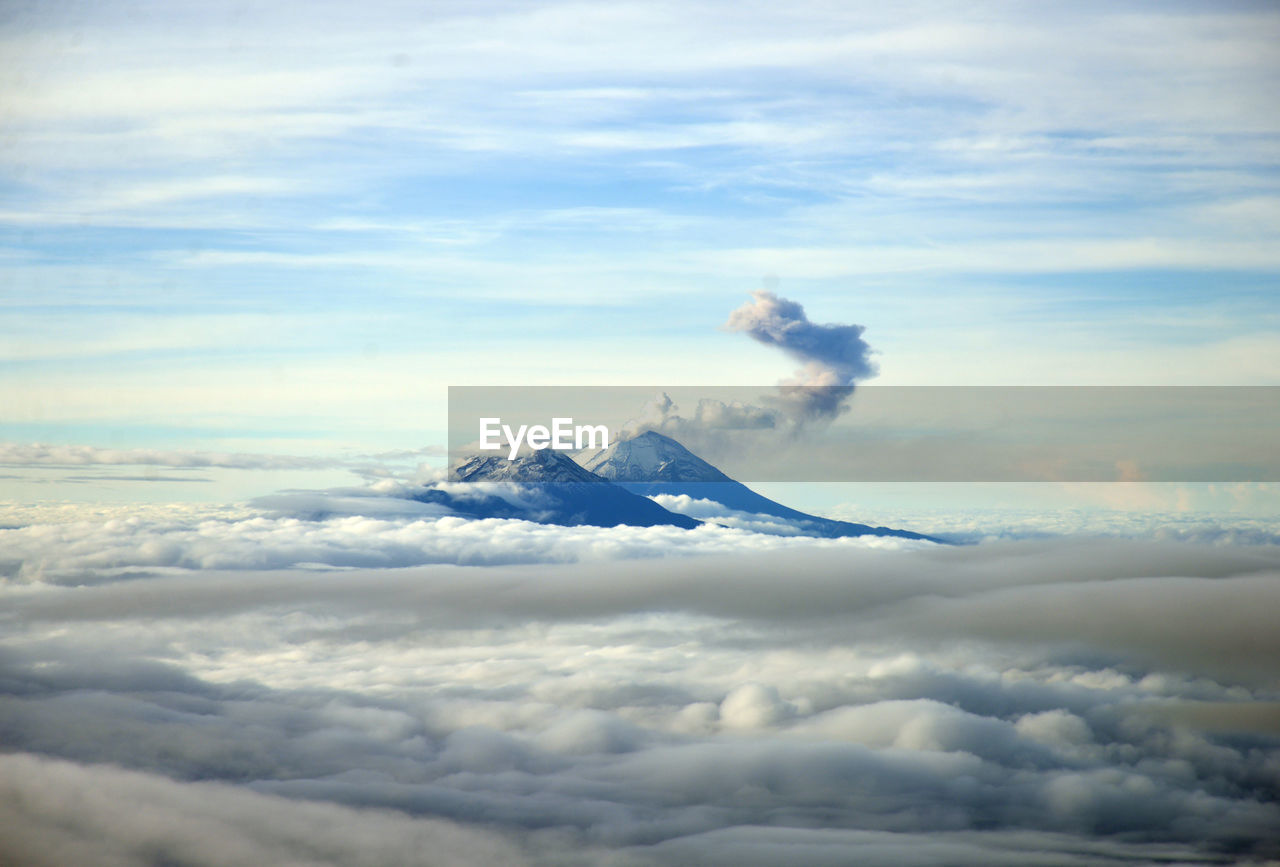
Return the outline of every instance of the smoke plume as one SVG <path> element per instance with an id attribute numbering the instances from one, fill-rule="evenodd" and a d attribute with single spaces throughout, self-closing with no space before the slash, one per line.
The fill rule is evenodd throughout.
<path id="1" fill-rule="evenodd" d="M 779 384 L 780 396 L 769 400 L 800 424 L 814 420 L 829 420 L 847 410 L 847 399 L 853 392 L 855 382 L 875 376 L 878 370 L 871 358 L 871 347 L 861 338 L 865 327 L 855 324 L 817 324 L 810 321 L 799 303 L 778 296 L 766 289 L 752 292 L 753 300 L 733 311 L 724 327 L 729 331 L 744 332 L 760 343 L 779 348 L 803 364 L 792 379 Z"/>

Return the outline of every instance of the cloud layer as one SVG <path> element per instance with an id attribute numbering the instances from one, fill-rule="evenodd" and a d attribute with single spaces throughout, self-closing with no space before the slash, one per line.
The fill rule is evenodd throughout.
<path id="1" fill-rule="evenodd" d="M 1280 604 L 1280 548 L 1227 549 L 1175 543 L 1058 541 L 896 551 L 789 541 L 785 552 L 749 549 L 751 534 L 721 529 L 704 557 L 659 556 L 673 538 L 628 558 L 580 556 L 613 532 L 544 527 L 559 543 L 538 542 L 533 525 L 477 523 L 491 550 L 538 561 L 571 550 L 579 562 L 329 570 L 278 568 L 324 550 L 299 521 L 228 517 L 206 544 L 226 561 L 194 556 L 206 527 L 68 525 L 45 539 L 46 580 L 28 568 L 1 586 L 6 640 L 0 650 L 0 737 L 7 745 L 0 802 L 5 854 L 81 852 L 95 835 L 125 865 L 158 851 L 204 863 L 300 860 L 335 863 L 439 848 L 441 862 L 647 865 L 804 863 L 991 864 L 1259 861 L 1280 856 L 1280 650 L 1270 617 Z M 389 520 L 309 522 L 334 536 L 392 533 Z M 163 569 L 126 555 L 131 536 L 138 551 L 170 542 L 182 556 Z M 397 525 L 412 536 L 430 522 L 412 517 Z M 45 530 L 5 531 L 24 545 Z M 115 550 L 99 562 L 88 551 Z"/>
<path id="2" fill-rule="evenodd" d="M 380 867 L 387 864 L 430 865 L 525 864 L 527 860 L 499 834 L 469 830 L 445 821 L 406 817 L 401 814 L 294 801 L 224 784 L 182 784 L 160 776 L 100 765 L 81 765 L 19 753 L 0 756 L 0 850 L 15 864 L 50 867 L 76 863 L 140 867 L 162 863 L 235 865 L 294 864 Z"/>
<path id="3" fill-rule="evenodd" d="M 205 452 L 149 449 L 111 449 L 78 445 L 26 444 L 0 441 L 0 465 L 25 466 L 55 466 L 68 467 L 93 465 L 154 466 L 193 468 L 209 467 L 243 469 L 314 469 L 331 467 L 341 464 L 338 460 L 286 455 Z"/>
<path id="4" fill-rule="evenodd" d="M 22 583 L 73 584 L 106 582 L 125 576 L 190 570 L 394 568 L 439 563 L 475 566 L 521 563 L 558 563 L 771 550 L 790 547 L 895 548 L 928 545 L 899 539 L 875 537 L 823 540 L 755 534 L 749 530 L 706 525 L 690 531 L 668 526 L 563 527 L 509 519 L 471 520 L 450 515 L 443 507 L 395 498 L 301 492 L 265 498 L 260 503 L 288 511 L 211 514 L 197 510 L 185 517 L 157 515 L 121 517 L 101 522 L 85 521 L 31 525 L 1 530 L 0 579 Z"/>

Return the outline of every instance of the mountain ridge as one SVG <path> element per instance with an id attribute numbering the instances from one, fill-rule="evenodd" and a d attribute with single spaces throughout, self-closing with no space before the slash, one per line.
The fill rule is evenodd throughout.
<path id="1" fill-rule="evenodd" d="M 634 494 L 648 498 L 662 495 L 683 496 L 715 502 L 731 510 L 783 519 L 802 534 L 831 538 L 869 535 L 898 537 L 936 542 L 943 540 L 910 531 L 830 519 L 802 512 L 767 498 L 728 476 L 672 438 L 651 430 L 631 438 L 615 442 L 609 448 L 578 456 L 578 461 L 591 472 Z"/>
<path id="2" fill-rule="evenodd" d="M 473 455 L 453 466 L 449 481 L 477 485 L 469 491 L 455 485 L 427 488 L 411 496 L 418 501 L 442 505 L 460 515 L 473 518 L 511 518 L 567 526 L 672 526 L 691 529 L 709 522 L 772 535 L 795 535 L 828 538 L 883 536 L 934 542 L 944 541 L 914 532 L 831 519 L 804 513 L 765 497 L 732 478 L 672 438 L 655 431 L 647 431 L 604 448 L 574 455 L 548 448 L 526 452 L 511 460 L 502 455 Z M 686 497 L 718 504 L 727 514 L 705 516 L 700 520 L 659 503 L 656 497 Z"/>
<path id="3" fill-rule="evenodd" d="M 500 455 L 470 457 L 451 470 L 452 481 L 479 485 L 474 495 L 467 496 L 438 488 L 429 488 L 414 495 L 413 499 L 443 505 L 464 516 L 476 518 L 514 518 L 565 526 L 611 526 L 624 525 L 645 527 L 667 525 L 690 529 L 701 525 L 697 519 L 667 510 L 653 500 L 634 494 L 583 468 L 564 453 L 543 448 L 510 460 Z"/>

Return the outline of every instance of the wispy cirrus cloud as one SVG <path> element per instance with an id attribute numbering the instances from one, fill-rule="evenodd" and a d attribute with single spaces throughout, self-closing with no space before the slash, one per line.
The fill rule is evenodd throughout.
<path id="1" fill-rule="evenodd" d="M 27 444 L 0 442 L 0 465 L 19 466 L 54 466 L 71 467 L 95 465 L 151 466 L 195 468 L 210 467 L 245 469 L 314 469 L 334 466 L 338 461 L 334 459 L 284 455 L 206 452 L 133 448 L 117 449 L 81 445 Z"/>
<path id="2" fill-rule="evenodd" d="M 456 371 L 502 376 L 484 363 L 507 341 L 467 312 L 470 302 L 573 310 L 570 323 L 550 315 L 539 334 L 559 355 L 538 374 L 546 382 L 582 366 L 598 337 L 622 377 L 644 379 L 655 335 L 671 330 L 645 301 L 663 296 L 709 323 L 769 273 L 798 283 L 815 318 L 870 323 L 884 352 L 913 381 L 962 369 L 968 381 L 997 381 L 1029 363 L 969 352 L 966 335 L 990 348 L 1024 341 L 1050 359 L 1028 377 L 1075 369 L 1114 382 L 1120 368 L 1150 382 L 1185 356 L 1186 335 L 1153 330 L 1111 341 L 1139 355 L 1114 360 L 1081 350 L 1100 330 L 1156 312 L 1204 322 L 1204 293 L 1169 301 L 1170 279 L 1188 294 L 1212 270 L 1217 324 L 1193 334 L 1198 346 L 1274 342 L 1274 316 L 1256 285 L 1278 267 L 1267 203 L 1277 189 L 1267 162 L 1275 140 L 1276 14 L 1260 7 L 1197 10 L 1102 4 L 1077 11 L 922 3 L 912 15 L 818 3 L 743 10 L 714 3 L 689 10 L 648 2 L 599 9 L 553 2 L 526 6 L 437 3 L 423 16 L 374 2 L 358 17 L 339 4 L 234 11 L 179 4 L 135 14 L 131 4 L 14 14 L 0 30 L 7 142 L 0 164 L 11 183 L 0 220 L 19 259 L 8 262 L 6 310 L 50 308 L 17 323 L 27 394 L 59 391 L 66 399 L 42 412 L 84 420 L 110 413 L 94 397 L 138 372 L 85 362 L 165 340 L 104 316 L 103 302 L 127 303 L 143 321 L 158 310 L 260 314 L 265 300 L 299 296 L 333 317 L 306 327 L 312 342 L 211 327 L 189 341 L 192 356 L 248 395 L 231 358 L 274 364 L 279 353 L 338 356 L 400 332 L 431 348 L 437 389 Z M 227 401 L 197 370 L 183 394 L 147 388 L 120 400 L 118 413 L 146 402 L 186 412 Z M 1265 367 L 1226 351 L 1205 353 L 1205 382 L 1234 382 Z M 394 309 L 393 325 L 350 327 L 359 310 Z M 381 367 L 354 390 L 371 395 L 401 372 Z M 722 377 L 752 368 L 748 351 L 727 350 Z M 295 304 L 270 324 L 287 338 L 298 335 Z M 1133 291 L 1081 290 L 1117 273 Z M 709 337 L 691 352 L 720 359 Z M 57 365 L 81 364 L 68 383 Z"/>

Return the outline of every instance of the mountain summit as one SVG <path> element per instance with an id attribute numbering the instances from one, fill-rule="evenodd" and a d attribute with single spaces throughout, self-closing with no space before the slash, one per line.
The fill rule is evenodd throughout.
<path id="1" fill-rule="evenodd" d="M 475 456 L 453 469 L 452 474 L 457 481 L 505 481 L 521 483 L 590 484 L 605 482 L 603 478 L 580 465 L 563 453 L 549 449 L 544 449 L 531 452 L 510 461 L 503 455 Z"/>
<path id="2" fill-rule="evenodd" d="M 589 455 L 581 455 L 579 461 L 586 469 L 613 482 L 709 482 L 724 483 L 734 481 L 722 472 L 690 451 L 674 439 L 653 431 L 648 431 L 632 438 L 616 442 L 608 448 Z"/>
<path id="3" fill-rule="evenodd" d="M 918 533 L 822 518 L 783 506 L 736 481 L 671 438 L 651 430 L 603 449 L 575 456 L 551 449 L 534 450 L 509 461 L 504 455 L 473 456 L 459 464 L 451 471 L 451 482 L 467 482 L 475 485 L 444 484 L 417 491 L 411 499 L 443 505 L 457 514 L 472 518 L 505 518 L 568 526 L 672 526 L 691 529 L 703 522 L 684 511 L 706 512 L 705 521 L 771 534 L 834 538 L 871 535 L 938 541 Z M 672 508 L 662 506 L 663 497 L 684 499 L 665 500 Z"/>
<path id="4" fill-rule="evenodd" d="M 675 440 L 655 431 L 648 431 L 630 439 L 618 441 L 605 450 L 579 455 L 578 460 L 586 469 L 628 491 L 647 498 L 662 496 L 685 497 L 716 502 L 730 511 L 747 514 L 732 516 L 738 519 L 768 515 L 771 524 L 781 532 L 830 538 L 867 535 L 899 537 L 937 542 L 941 540 L 908 531 L 835 520 L 807 514 L 770 500 L 731 478 Z"/>
<path id="5" fill-rule="evenodd" d="M 441 504 L 460 514 L 475 518 L 517 518 L 542 523 L 569 526 L 587 525 L 609 527 L 620 525 L 643 526 L 669 525 L 689 529 L 700 525 L 697 519 L 669 511 L 650 499 L 627 491 L 582 467 L 562 452 L 544 448 L 511 460 L 499 455 L 471 457 L 452 470 L 452 481 L 479 483 L 473 490 L 430 488 L 415 495 L 414 499 Z"/>

